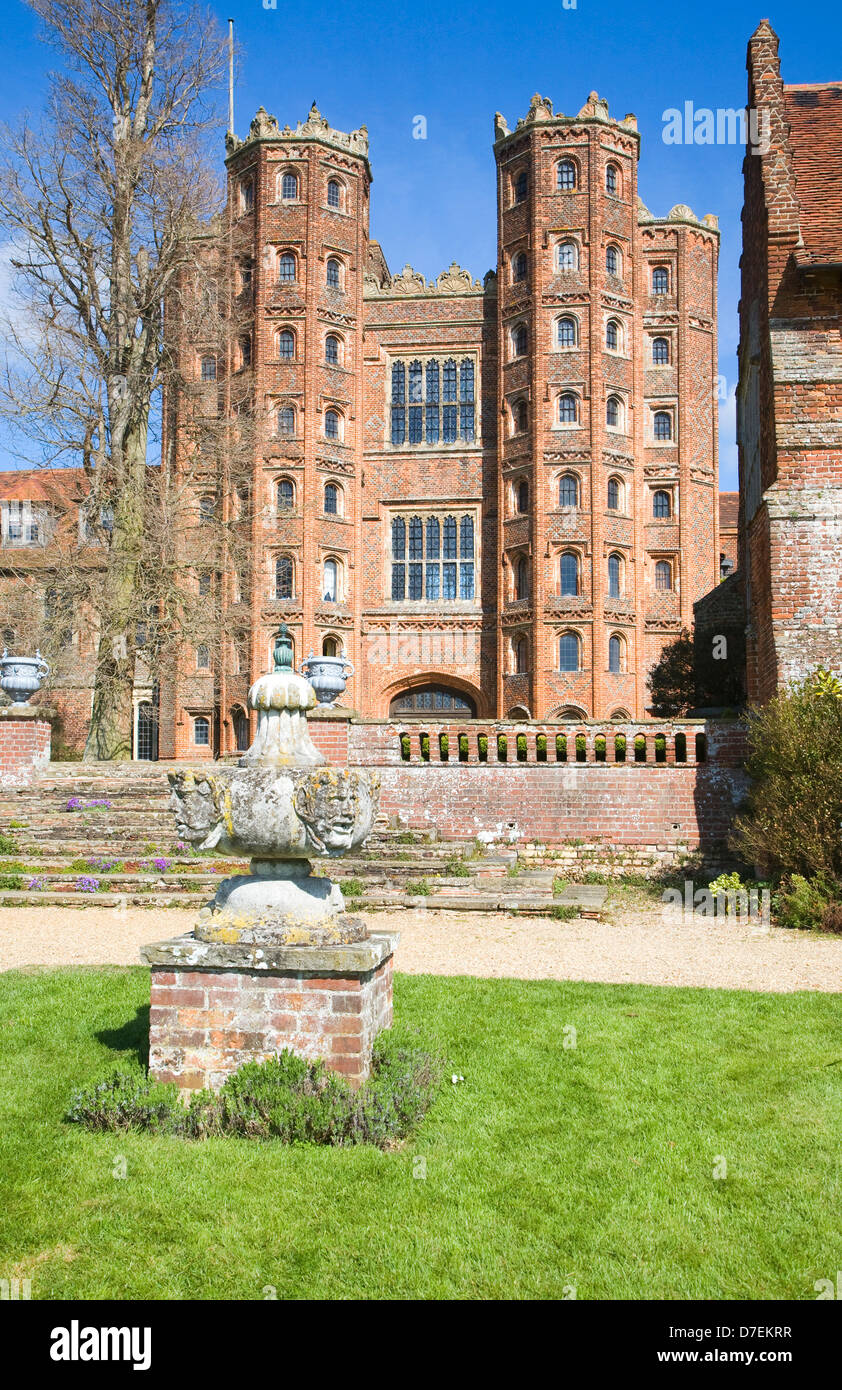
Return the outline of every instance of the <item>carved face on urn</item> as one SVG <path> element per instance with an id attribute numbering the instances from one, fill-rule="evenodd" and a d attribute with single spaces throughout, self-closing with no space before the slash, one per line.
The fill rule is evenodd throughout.
<path id="1" fill-rule="evenodd" d="M 170 774 L 169 779 L 172 790 L 169 808 L 173 811 L 179 838 L 189 843 L 209 848 L 214 847 L 220 837 L 223 828 L 214 788 L 208 777 L 188 770 Z"/>
<path id="2" fill-rule="evenodd" d="M 380 784 L 376 774 L 325 768 L 309 774 L 296 790 L 295 811 L 307 830 L 308 841 L 320 855 L 341 854 L 362 842 L 371 831 L 378 805 Z"/>

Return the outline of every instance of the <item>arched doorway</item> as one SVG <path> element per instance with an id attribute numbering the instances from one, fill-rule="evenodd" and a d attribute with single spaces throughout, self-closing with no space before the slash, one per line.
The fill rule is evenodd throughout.
<path id="1" fill-rule="evenodd" d="M 151 701 L 143 701 L 138 705 L 137 714 L 135 756 L 137 760 L 154 761 L 158 759 L 158 721 L 155 707 Z"/>
<path id="2" fill-rule="evenodd" d="M 476 717 L 476 708 L 474 702 L 460 691 L 444 686 L 430 684 L 416 687 L 395 696 L 391 702 L 389 712 L 390 718 L 404 719 L 411 718 L 458 718 L 471 719 Z"/>
<path id="3" fill-rule="evenodd" d="M 249 746 L 249 719 L 243 707 L 235 707 L 232 711 L 232 721 L 236 751 L 241 752 L 246 751 Z"/>

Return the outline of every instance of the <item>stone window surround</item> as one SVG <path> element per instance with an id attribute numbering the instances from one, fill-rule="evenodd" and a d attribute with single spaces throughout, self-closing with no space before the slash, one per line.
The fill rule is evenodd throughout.
<path id="1" fill-rule="evenodd" d="M 390 451 L 417 454 L 474 450 L 482 449 L 482 439 L 480 433 L 482 410 L 480 367 L 480 354 L 476 348 L 435 348 L 431 347 L 388 353 L 384 384 L 384 431 L 386 448 Z M 406 418 L 404 443 L 393 444 L 391 434 L 392 388 L 392 367 L 400 362 L 405 368 L 406 399 L 403 408 L 408 412 L 410 404 L 408 387 L 410 362 L 420 361 L 423 368 L 421 409 L 426 412 L 426 374 L 429 363 L 437 362 L 439 369 L 439 438 L 437 442 L 426 443 L 426 413 L 422 419 L 422 440 L 414 443 L 409 443 L 408 414 Z M 461 437 L 461 386 L 460 367 L 465 360 L 473 363 L 474 417 L 474 439 L 469 441 Z M 445 402 L 443 398 L 443 372 L 445 361 L 455 361 L 457 370 L 456 401 Z M 443 419 L 441 412 L 445 404 L 455 405 L 457 412 L 457 439 L 447 442 L 443 440 Z M 528 393 L 520 389 L 514 396 L 521 397 Z"/>

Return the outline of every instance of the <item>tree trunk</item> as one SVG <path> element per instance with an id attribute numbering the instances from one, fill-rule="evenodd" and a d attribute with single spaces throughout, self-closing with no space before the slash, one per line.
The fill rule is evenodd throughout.
<path id="1" fill-rule="evenodd" d="M 100 631 L 90 724 L 83 757 L 84 761 L 128 760 L 132 757 L 133 715 L 136 627 L 142 616 L 137 610 L 137 575 L 142 552 L 145 515 L 145 482 L 148 415 L 144 417 L 125 435 L 122 447 L 124 481 L 115 504 L 113 527 L 100 614 Z"/>

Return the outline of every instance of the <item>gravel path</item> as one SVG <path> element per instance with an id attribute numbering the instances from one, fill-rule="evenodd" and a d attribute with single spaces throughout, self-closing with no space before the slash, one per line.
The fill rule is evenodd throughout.
<path id="1" fill-rule="evenodd" d="M 818 938 L 782 930 L 761 931 L 701 918 L 683 925 L 680 909 L 655 907 L 617 911 L 613 922 L 573 921 L 423 910 L 367 914 L 370 927 L 401 931 L 395 966 L 404 973 L 461 974 L 496 977 L 541 978 L 733 988 L 777 992 L 804 990 L 842 992 L 842 938 Z M 36 965 L 138 964 L 141 944 L 174 937 L 192 929 L 195 915 L 191 910 L 26 908 L 0 908 L 0 970 Z"/>

